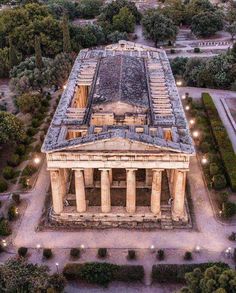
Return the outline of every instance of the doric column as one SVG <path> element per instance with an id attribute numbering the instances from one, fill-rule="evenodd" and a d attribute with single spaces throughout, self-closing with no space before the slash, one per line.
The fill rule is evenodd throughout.
<path id="1" fill-rule="evenodd" d="M 180 220 L 185 220 L 186 218 L 184 202 L 185 198 L 185 193 L 186 175 L 186 171 L 188 170 L 180 170 L 176 169 L 174 173 L 173 192 L 174 199 L 172 207 L 172 216 L 173 220 L 177 221 Z"/>
<path id="2" fill-rule="evenodd" d="M 146 169 L 145 172 L 146 172 L 145 177 L 145 182 L 146 186 L 151 186 L 152 184 L 152 170 L 150 169 Z"/>
<path id="3" fill-rule="evenodd" d="M 174 198 L 173 188 L 174 184 L 175 176 L 175 169 L 173 169 L 169 171 L 169 175 L 170 173 L 169 178 L 169 182 L 170 180 L 169 185 L 171 196 L 172 197 Z"/>
<path id="4" fill-rule="evenodd" d="M 109 177 L 110 183 L 112 186 L 113 178 L 112 169 L 110 169 L 109 172 Z"/>
<path id="5" fill-rule="evenodd" d="M 126 209 L 128 213 L 135 213 L 136 207 L 136 172 L 135 174 L 136 169 L 126 169 L 127 173 L 127 183 L 126 200 Z"/>
<path id="6" fill-rule="evenodd" d="M 83 170 L 79 169 L 75 169 L 77 170 L 74 170 L 75 174 L 75 186 L 76 198 L 76 202 L 77 212 L 81 213 L 86 211 L 86 201 L 85 190 L 84 177 Z"/>
<path id="7" fill-rule="evenodd" d="M 64 172 L 65 171 L 57 169 L 59 170 L 50 170 L 51 185 L 52 193 L 53 209 L 56 214 L 60 214 L 63 210 L 63 200 L 65 193 L 66 188 L 65 187 Z"/>
<path id="8" fill-rule="evenodd" d="M 84 169 L 84 176 L 85 182 L 85 186 L 93 186 L 94 183 L 93 179 L 94 169 L 92 168 L 88 168 Z"/>
<path id="9" fill-rule="evenodd" d="M 109 213 L 111 210 L 111 205 L 110 188 L 109 170 L 110 169 L 101 169 L 101 209 L 103 213 Z"/>
<path id="10" fill-rule="evenodd" d="M 151 209 L 152 213 L 160 215 L 161 211 L 160 203 L 161 199 L 161 190 L 162 174 L 162 170 L 158 169 L 154 169 L 153 172 L 152 188 L 151 195 Z"/>

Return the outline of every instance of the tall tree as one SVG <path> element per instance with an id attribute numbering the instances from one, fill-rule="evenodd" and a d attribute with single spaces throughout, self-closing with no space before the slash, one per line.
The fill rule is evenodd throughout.
<path id="1" fill-rule="evenodd" d="M 41 49 L 40 38 L 39 36 L 35 36 L 35 47 L 34 45 L 35 53 L 35 61 L 36 67 L 40 70 L 42 69 L 43 65 L 42 54 Z"/>
<path id="2" fill-rule="evenodd" d="M 66 13 L 63 13 L 62 27 L 63 33 L 63 51 L 64 53 L 68 53 L 71 52 L 71 48 L 70 35 L 68 22 L 68 18 Z"/>
<path id="3" fill-rule="evenodd" d="M 9 38 L 9 67 L 10 69 L 17 65 L 18 64 L 18 60 L 16 50 L 13 44 L 12 38 L 10 36 Z"/>

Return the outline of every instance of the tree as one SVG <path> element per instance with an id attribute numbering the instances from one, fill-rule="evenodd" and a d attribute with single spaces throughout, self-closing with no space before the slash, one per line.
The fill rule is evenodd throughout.
<path id="1" fill-rule="evenodd" d="M 22 259 L 10 259 L 4 264 L 0 266 L 0 292 L 27 292 L 31 293 L 38 292 L 46 292 L 49 288 L 57 291 L 55 292 L 62 292 L 64 288 L 65 284 L 65 279 L 60 275 L 56 275 L 50 276 L 48 273 L 49 270 L 47 266 L 40 266 L 36 264 L 28 264 L 25 260 L 21 258 Z"/>
<path id="2" fill-rule="evenodd" d="M 162 13 L 167 17 L 171 19 L 176 25 L 179 25 L 185 21 L 185 12 L 186 14 L 184 2 L 180 0 L 166 0 L 165 2 L 165 6 L 161 9 L 161 13 Z"/>
<path id="3" fill-rule="evenodd" d="M 221 14 L 217 12 L 203 12 L 196 15 L 192 18 L 191 29 L 191 30 L 195 35 L 200 36 L 204 36 L 204 37 L 213 35 L 215 33 L 223 28 L 223 18 Z"/>
<path id="4" fill-rule="evenodd" d="M 19 94 L 33 90 L 41 91 L 46 86 L 51 86 L 53 65 L 53 60 L 48 58 L 42 58 L 43 66 L 40 71 L 36 66 L 36 59 L 33 55 L 33 57 L 27 58 L 17 66 L 12 69 L 10 73 L 11 80 L 10 82 L 10 86 L 12 90 Z"/>
<path id="5" fill-rule="evenodd" d="M 188 58 L 184 57 L 177 57 L 172 60 L 171 61 L 171 65 L 172 71 L 175 76 L 182 76 L 182 78 L 186 69 L 186 65 L 188 60 Z"/>
<path id="6" fill-rule="evenodd" d="M 125 0 L 115 0 L 117 1 L 112 1 L 103 7 L 102 12 L 101 10 L 100 20 L 110 22 L 108 23 L 112 24 L 113 18 L 115 15 L 119 14 L 120 10 L 126 6 L 133 15 L 135 17 L 136 23 L 139 23 L 141 19 L 141 15 L 136 6 L 134 2 Z"/>
<path id="7" fill-rule="evenodd" d="M 178 293 L 192 293 L 190 292 L 199 293 L 206 293 L 215 292 L 219 293 L 228 292 L 236 292 L 236 272 L 235 270 L 223 268 L 215 265 L 207 269 L 203 272 L 198 268 L 194 270 L 194 271 L 190 273 L 186 273 L 185 276 L 187 286 L 181 289 Z"/>
<path id="8" fill-rule="evenodd" d="M 47 6 L 50 12 L 55 18 L 59 19 L 64 15 L 62 14 L 66 11 L 68 18 L 72 20 L 79 16 L 78 5 L 78 3 L 67 0 L 50 0 L 47 2 Z"/>
<path id="9" fill-rule="evenodd" d="M 22 122 L 14 115 L 10 113 L 6 112 L 0 112 L 0 144 L 11 143 L 17 142 L 22 140 L 24 137 L 25 133 L 24 131 Z"/>
<path id="10" fill-rule="evenodd" d="M 215 10 L 215 8 L 212 3 L 208 0 L 194 0 L 190 1 L 186 8 L 186 20 L 188 24 L 191 24 L 192 18 L 196 15 L 205 12 L 214 12 Z"/>
<path id="11" fill-rule="evenodd" d="M 89 19 L 90 18 L 94 18 L 94 17 L 99 15 L 101 7 L 102 7 L 103 1 L 101 0 L 81 0 L 78 4 L 78 5 L 77 9 L 80 17 Z"/>
<path id="12" fill-rule="evenodd" d="M 65 12 L 63 15 L 62 25 L 63 35 L 63 52 L 65 53 L 69 53 L 71 50 L 70 35 L 68 22 L 68 18 Z"/>
<path id="13" fill-rule="evenodd" d="M 40 101 L 41 97 L 38 93 L 37 95 L 35 94 L 25 93 L 18 97 L 16 102 L 19 109 L 22 113 L 34 113 L 40 106 Z"/>
<path id="14" fill-rule="evenodd" d="M 43 66 L 42 55 L 41 49 L 40 40 L 39 36 L 35 36 L 35 61 L 36 67 L 40 70 L 41 70 Z"/>
<path id="15" fill-rule="evenodd" d="M 120 9 L 119 14 L 113 16 L 113 29 L 118 31 L 130 33 L 134 31 L 135 23 L 135 18 L 132 13 L 131 13 L 127 7 L 124 7 Z"/>
<path id="16" fill-rule="evenodd" d="M 4 47 L 6 48 L 0 49 L 0 78 L 4 78 L 8 77 L 10 68 L 9 67 L 9 48 L 8 48 Z"/>
<path id="17" fill-rule="evenodd" d="M 236 21 L 232 22 L 234 23 L 228 24 L 226 26 L 226 31 L 230 33 L 232 40 L 233 40 L 236 34 Z"/>
<path id="18" fill-rule="evenodd" d="M 149 10 L 144 15 L 142 22 L 144 30 L 144 33 L 147 38 L 152 40 L 155 42 L 155 46 L 157 46 L 158 42 L 164 42 L 168 41 L 173 40 L 176 38 L 177 32 L 178 31 L 177 27 L 172 21 L 172 20 L 166 17 L 156 10 L 153 11 Z"/>
<path id="19" fill-rule="evenodd" d="M 9 41 L 9 67 L 10 69 L 17 65 L 18 64 L 18 60 L 16 50 L 13 44 L 12 39 L 10 36 Z"/>
<path id="20" fill-rule="evenodd" d="M 111 33 L 107 36 L 108 41 L 112 43 L 117 43 L 121 40 L 128 40 L 128 34 L 125 32 L 115 31 Z"/>

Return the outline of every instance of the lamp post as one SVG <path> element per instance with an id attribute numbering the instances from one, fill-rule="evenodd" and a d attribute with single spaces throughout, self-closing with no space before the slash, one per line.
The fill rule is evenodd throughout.
<path id="1" fill-rule="evenodd" d="M 59 263 L 55 263 L 57 272 L 59 275 Z"/>
<path id="2" fill-rule="evenodd" d="M 41 161 L 39 157 L 35 157 L 34 159 L 34 163 L 38 165 L 40 162 Z"/>

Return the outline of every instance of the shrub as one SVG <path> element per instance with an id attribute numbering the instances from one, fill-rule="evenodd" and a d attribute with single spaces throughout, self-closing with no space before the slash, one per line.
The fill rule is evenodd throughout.
<path id="1" fill-rule="evenodd" d="M 64 289 L 66 285 L 66 280 L 64 276 L 62 274 L 54 273 L 54 274 L 49 276 L 48 285 L 49 287 L 46 292 L 49 293 L 60 293 L 65 292 Z"/>
<path id="2" fill-rule="evenodd" d="M 12 200 L 16 203 L 14 204 L 19 205 L 21 200 L 20 199 L 20 194 L 13 193 L 12 196 Z"/>
<path id="3" fill-rule="evenodd" d="M 185 280 L 185 274 L 189 272 L 191 272 L 196 268 L 198 268 L 203 272 L 208 268 L 213 266 L 214 265 L 227 269 L 229 268 L 229 265 L 224 263 L 219 262 L 213 263 L 209 262 L 209 263 L 186 264 L 163 264 L 153 265 L 152 270 L 152 278 L 153 282 L 166 283 L 183 283 Z"/>
<path id="4" fill-rule="evenodd" d="M 20 247 L 18 250 L 18 255 L 21 257 L 25 257 L 27 255 L 28 249 L 25 247 Z"/>
<path id="5" fill-rule="evenodd" d="M 70 256 L 73 258 L 79 258 L 80 256 L 80 249 L 78 248 L 72 248 L 70 251 Z"/>
<path id="6" fill-rule="evenodd" d="M 31 165 L 27 165 L 23 171 L 22 174 L 24 176 L 30 176 L 34 174 L 37 170 L 37 168 L 35 166 Z"/>
<path id="7" fill-rule="evenodd" d="M 32 137 L 27 136 L 26 135 L 22 141 L 23 144 L 25 145 L 29 145 L 30 144 L 32 139 L 30 138 Z"/>
<path id="8" fill-rule="evenodd" d="M 127 282 L 131 282 L 142 281 L 144 277 L 144 270 L 143 266 L 139 265 L 122 265 L 115 271 L 114 276 L 114 280 L 118 281 Z"/>
<path id="9" fill-rule="evenodd" d="M 227 132 L 220 118 L 217 110 L 211 97 L 208 93 L 204 93 L 203 92 L 202 97 L 203 104 L 209 119 L 214 137 L 220 153 L 221 159 L 222 159 L 225 171 L 232 190 L 236 192 L 236 154 L 235 154 L 230 140 Z"/>
<path id="10" fill-rule="evenodd" d="M 16 219 L 17 214 L 16 209 L 17 208 L 13 205 L 11 205 L 8 210 L 8 220 L 10 221 L 14 221 L 12 220 Z"/>
<path id="11" fill-rule="evenodd" d="M 136 254 L 135 250 L 128 250 L 128 254 L 127 257 L 129 260 L 133 260 L 136 259 Z"/>
<path id="12" fill-rule="evenodd" d="M 30 137 L 34 136 L 37 132 L 37 129 L 31 127 L 27 129 L 29 130 L 26 131 L 26 134 Z"/>
<path id="13" fill-rule="evenodd" d="M 53 254 L 51 249 L 49 248 L 44 248 L 43 251 L 43 257 L 47 259 L 48 259 L 52 258 Z"/>
<path id="14" fill-rule="evenodd" d="M 0 244 L 0 253 L 4 252 L 5 251 L 3 246 L 4 245 Z"/>
<path id="15" fill-rule="evenodd" d="M 231 241 L 236 241 L 236 233 L 234 232 L 232 232 L 230 236 L 227 238 Z"/>
<path id="16" fill-rule="evenodd" d="M 201 48 L 198 47 L 194 48 L 194 53 L 200 53 L 200 49 Z"/>
<path id="17" fill-rule="evenodd" d="M 16 153 L 21 156 L 22 155 L 24 155 L 26 150 L 25 145 L 23 144 L 21 144 L 17 146 L 16 149 Z"/>
<path id="18" fill-rule="evenodd" d="M 184 255 L 184 260 L 185 260 L 189 261 L 193 259 L 192 254 L 191 252 L 187 251 L 186 251 Z"/>
<path id="19" fill-rule="evenodd" d="M 107 248 L 99 248 L 98 251 L 98 257 L 103 258 L 105 258 L 107 255 Z"/>
<path id="20" fill-rule="evenodd" d="M 204 153 L 205 153 L 209 152 L 210 148 L 210 144 L 207 142 L 203 141 L 200 146 L 201 151 Z"/>
<path id="21" fill-rule="evenodd" d="M 8 186 L 7 182 L 1 178 L 0 179 L 0 192 L 3 192 L 7 190 Z"/>
<path id="22" fill-rule="evenodd" d="M 93 262 L 95 263 L 86 263 L 80 267 L 79 278 L 89 283 L 92 283 L 101 285 L 106 286 L 113 280 L 114 280 L 114 274 L 115 272 L 118 268 L 118 266 L 112 264 L 106 263 L 99 263 Z"/>
<path id="23" fill-rule="evenodd" d="M 164 250 L 161 249 L 157 251 L 157 259 L 160 261 L 164 260 L 165 256 Z"/>
<path id="24" fill-rule="evenodd" d="M 33 128 L 38 128 L 40 124 L 40 121 L 38 119 L 34 118 L 34 120 L 33 118 L 31 124 Z"/>
<path id="25" fill-rule="evenodd" d="M 0 221 L 0 236 L 9 236 L 11 233 L 11 229 L 9 223 L 6 219 L 2 218 Z"/>
<path id="26" fill-rule="evenodd" d="M 45 100 L 42 100 L 41 105 L 44 107 L 49 107 L 49 101 L 47 99 L 43 99 Z"/>
<path id="27" fill-rule="evenodd" d="M 8 180 L 8 179 L 12 179 L 13 178 L 15 173 L 13 168 L 9 166 L 8 166 L 4 167 L 4 168 L 2 172 L 3 177 Z"/>
<path id="28" fill-rule="evenodd" d="M 213 186 L 216 190 L 220 190 L 226 187 L 227 185 L 227 183 L 224 175 L 220 174 L 216 175 L 214 175 L 213 178 Z"/>
<path id="29" fill-rule="evenodd" d="M 176 53 L 175 49 L 171 48 L 173 49 L 170 49 L 170 54 L 175 54 Z"/>
<path id="30" fill-rule="evenodd" d="M 235 215 L 236 213 L 236 204 L 232 202 L 228 201 L 228 202 L 223 203 L 223 206 L 222 213 L 225 218 L 229 218 Z"/>
<path id="31" fill-rule="evenodd" d="M 209 169 L 210 167 L 210 175 L 213 176 L 217 174 L 218 174 L 219 170 L 219 168 L 217 164 L 215 163 L 211 163 Z"/>
<path id="32" fill-rule="evenodd" d="M 18 166 L 20 162 L 20 156 L 17 154 L 12 154 L 12 155 L 8 161 L 7 162 L 9 166 L 14 167 Z"/>

